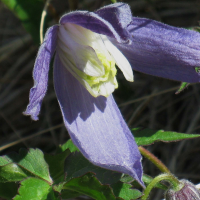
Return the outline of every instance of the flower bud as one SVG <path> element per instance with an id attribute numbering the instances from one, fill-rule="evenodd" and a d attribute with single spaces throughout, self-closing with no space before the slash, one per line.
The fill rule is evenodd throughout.
<path id="1" fill-rule="evenodd" d="M 165 199 L 168 200 L 200 200 L 200 192 L 195 186 L 195 185 L 190 182 L 186 180 L 181 180 L 180 183 L 184 185 L 183 186 L 179 191 L 176 191 L 172 189 L 168 190 L 165 194 Z"/>

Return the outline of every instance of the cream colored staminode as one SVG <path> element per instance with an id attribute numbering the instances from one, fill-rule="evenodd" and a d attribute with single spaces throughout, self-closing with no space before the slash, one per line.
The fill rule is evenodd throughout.
<path id="1" fill-rule="evenodd" d="M 96 97 L 100 95 L 107 97 L 118 87 L 116 76 L 117 71 L 115 66 L 115 62 L 123 73 L 125 77 L 128 81 L 133 81 L 133 74 L 132 69 L 129 63 L 123 54 L 108 40 L 106 36 L 95 33 L 89 30 L 74 24 L 68 23 L 64 25 L 60 25 L 58 35 L 58 43 L 57 52 L 63 64 L 78 81 L 89 91 L 92 96 Z"/>

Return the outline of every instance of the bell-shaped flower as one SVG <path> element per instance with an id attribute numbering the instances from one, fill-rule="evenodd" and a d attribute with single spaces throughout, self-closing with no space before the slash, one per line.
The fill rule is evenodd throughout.
<path id="1" fill-rule="evenodd" d="M 63 117 L 64 123 L 74 143 L 80 150 L 84 156 L 94 164 L 109 169 L 114 170 L 131 175 L 134 178 L 143 186 L 142 175 L 141 157 L 134 139 L 119 110 L 112 96 L 112 92 L 118 87 L 116 76 L 117 71 L 115 64 L 118 66 L 128 81 L 133 81 L 133 75 L 132 68 L 145 73 L 171 79 L 188 82 L 199 82 L 199 74 L 196 67 L 200 66 L 200 35 L 196 32 L 169 26 L 152 20 L 132 17 L 130 9 L 127 4 L 117 3 L 101 8 L 95 12 L 79 11 L 72 12 L 65 15 L 60 19 L 60 24 L 50 27 L 46 34 L 44 41 L 40 47 L 35 64 L 33 72 L 34 84 L 30 91 L 29 104 L 24 114 L 30 115 L 33 120 L 38 120 L 41 104 L 47 90 L 48 74 L 50 62 L 55 52 L 54 65 L 54 84 L 56 93 Z"/>

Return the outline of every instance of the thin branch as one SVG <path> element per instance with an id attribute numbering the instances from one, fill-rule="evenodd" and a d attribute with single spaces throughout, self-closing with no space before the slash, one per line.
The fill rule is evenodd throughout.
<path id="1" fill-rule="evenodd" d="M 139 150 L 141 154 L 149 160 L 159 169 L 163 172 L 166 173 L 171 174 L 170 170 L 154 155 L 146 149 L 144 148 L 145 147 L 139 146 Z"/>
<path id="2" fill-rule="evenodd" d="M 40 30 L 40 41 L 42 45 L 44 39 L 43 34 L 44 36 L 43 32 L 44 28 L 44 24 L 45 18 L 47 14 L 47 9 L 51 0 L 47 0 L 44 7 L 41 17 Z"/>

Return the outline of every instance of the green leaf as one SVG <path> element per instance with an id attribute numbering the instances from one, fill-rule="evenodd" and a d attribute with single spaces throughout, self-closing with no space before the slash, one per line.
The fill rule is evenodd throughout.
<path id="1" fill-rule="evenodd" d="M 8 200 L 12 200 L 12 199 L 17 193 L 18 185 L 15 183 L 0 183 L 0 197 L 4 198 Z"/>
<path id="2" fill-rule="evenodd" d="M 67 158 L 65 162 L 65 171 L 67 175 L 66 179 L 67 181 L 73 178 L 81 176 L 89 172 L 93 172 L 101 183 L 104 184 L 111 184 L 116 182 L 119 181 L 120 177 L 121 177 L 121 173 L 116 172 L 109 170 L 104 169 L 96 166 L 91 163 L 79 152 L 74 152 L 76 153 L 73 153 L 69 156 Z"/>
<path id="3" fill-rule="evenodd" d="M 190 86 L 190 83 L 184 82 L 182 82 L 179 89 L 174 93 L 177 94 L 178 94 L 184 90 L 188 87 L 189 84 Z M 196 71 L 196 68 L 195 69 Z"/>
<path id="4" fill-rule="evenodd" d="M 22 168 L 16 164 L 15 163 L 11 163 L 3 166 L 0 166 L 0 182 L 11 182 L 20 181 L 27 177 L 31 175 L 30 173 Z"/>
<path id="5" fill-rule="evenodd" d="M 39 38 L 40 21 L 42 12 L 44 5 L 44 4 L 43 0 L 2 0 L 3 3 L 20 19 L 23 25 L 28 32 L 32 35 L 35 42 L 39 44 L 40 41 Z"/>
<path id="6" fill-rule="evenodd" d="M 79 193 L 74 191 L 68 190 L 63 190 L 61 194 L 62 199 L 69 199 L 79 197 L 81 195 L 83 195 Z"/>
<path id="7" fill-rule="evenodd" d="M 84 194 L 93 198 L 97 200 L 118 200 L 121 198 L 116 198 L 113 193 L 110 187 L 106 185 L 101 185 L 101 184 L 94 175 L 95 174 L 89 173 L 81 177 L 72 179 L 64 185 L 63 189 L 73 190 L 73 191 Z"/>
<path id="8" fill-rule="evenodd" d="M 134 181 L 136 180 L 134 179 L 130 176 L 126 174 L 123 174 L 121 178 L 120 177 L 120 181 L 124 183 L 128 183 L 128 184 L 133 182 Z M 141 187 L 139 183 L 138 184 L 137 186 Z"/>
<path id="9" fill-rule="evenodd" d="M 67 149 L 69 149 L 71 153 L 74 152 L 78 151 L 79 153 L 79 150 L 73 143 L 71 139 L 70 138 L 67 142 L 62 145 L 59 146 L 58 154 L 59 153 L 60 153 L 66 150 Z"/>
<path id="10" fill-rule="evenodd" d="M 14 200 L 58 200 L 57 196 L 56 198 L 55 196 L 52 187 L 45 181 L 40 179 L 34 178 L 29 178 L 21 182 L 21 185 L 18 192 L 20 194 L 16 196 L 15 196 Z"/>
<path id="11" fill-rule="evenodd" d="M 0 166 L 2 166 L 12 163 L 12 160 L 7 156 L 0 156 Z M 8 155 L 16 156 L 17 158 L 18 154 L 14 153 L 12 153 Z"/>
<path id="12" fill-rule="evenodd" d="M 149 129 L 138 128 L 134 128 L 131 130 L 135 138 L 135 140 L 138 146 L 143 145 L 149 145 L 159 141 L 166 142 L 174 142 L 186 139 L 190 139 L 200 137 L 200 135 L 198 134 L 188 134 L 180 133 L 169 131 L 157 130 L 157 131 Z"/>
<path id="13" fill-rule="evenodd" d="M 61 192 L 63 188 L 63 185 L 67 182 L 65 181 L 61 182 L 57 183 L 59 184 L 54 184 L 53 186 L 53 190 L 57 192 L 61 193 Z"/>
<path id="14" fill-rule="evenodd" d="M 29 149 L 29 151 L 27 151 L 24 149 L 20 149 L 19 154 L 13 153 L 9 154 L 5 156 L 0 157 L 0 163 L 14 163 L 18 165 L 20 167 L 24 169 L 23 171 L 26 170 L 32 173 L 34 175 L 32 176 L 37 176 L 49 182 L 50 183 L 52 183 L 52 180 L 49 174 L 49 169 L 48 165 L 44 159 L 44 156 L 42 151 L 38 149 Z"/>
<path id="15" fill-rule="evenodd" d="M 133 186 L 137 188 L 141 188 L 141 187 L 138 182 L 134 181 L 136 180 L 131 177 L 131 176 L 124 174 L 121 178 L 120 180 L 121 182 L 130 184 L 131 182 L 132 186 Z M 144 173 L 142 179 L 146 186 L 153 180 L 153 178 L 145 174 Z M 159 183 L 157 183 L 155 187 L 160 189 L 167 190 L 168 188 L 165 184 Z"/>
<path id="16" fill-rule="evenodd" d="M 111 187 L 114 191 L 114 194 L 118 197 L 125 198 L 126 200 L 139 198 L 142 194 L 137 190 L 130 189 L 131 185 L 129 184 L 123 183 L 119 181 L 122 175 L 123 174 L 104 169 L 96 166 L 91 163 L 86 159 L 83 156 L 80 152 L 75 152 L 70 155 L 66 160 L 65 165 L 65 171 L 67 175 L 66 181 L 67 180 L 68 181 L 74 178 L 78 178 L 83 175 L 89 172 L 90 172 L 94 173 L 96 178 L 100 181 L 101 184 L 112 184 Z M 131 177 L 132 181 L 134 181 L 133 177 L 132 179 Z M 80 191 L 76 191 L 80 193 L 82 192 Z"/>
<path id="17" fill-rule="evenodd" d="M 123 198 L 125 200 L 130 200 L 137 199 L 143 195 L 139 190 L 135 189 L 131 189 L 132 185 L 126 183 L 118 182 L 116 183 L 111 185 L 112 188 L 115 195 L 115 196 Z"/>
<path id="18" fill-rule="evenodd" d="M 45 154 L 44 157 L 46 161 L 49 166 L 49 169 L 51 178 L 53 178 L 54 182 L 58 180 L 57 179 L 61 177 L 61 179 L 59 179 L 59 182 L 64 181 L 64 164 L 65 160 L 70 153 L 70 151 L 68 150 L 65 151 L 59 154 L 53 155 Z"/>
<path id="19" fill-rule="evenodd" d="M 153 179 L 153 178 L 149 176 L 144 174 L 142 178 L 142 179 L 147 187 L 148 183 L 149 185 L 150 183 Z M 159 183 L 158 182 L 155 186 L 155 187 L 163 190 L 167 190 L 168 188 L 165 184 Z"/>

